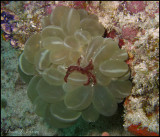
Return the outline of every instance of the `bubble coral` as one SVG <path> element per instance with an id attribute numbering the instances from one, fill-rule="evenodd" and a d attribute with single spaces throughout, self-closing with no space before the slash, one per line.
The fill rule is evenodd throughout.
<path id="1" fill-rule="evenodd" d="M 131 82 L 128 79 L 130 75 L 128 66 L 124 61 L 129 57 L 126 51 L 119 48 L 118 43 L 109 38 L 103 38 L 104 28 L 98 21 L 98 17 L 94 15 L 89 14 L 84 10 L 78 10 L 62 6 L 59 6 L 54 9 L 51 14 L 43 18 L 42 21 L 43 28 L 41 32 L 33 35 L 26 41 L 24 50 L 19 59 L 19 71 L 22 78 L 27 81 L 30 80 L 27 91 L 29 99 L 30 99 L 34 106 L 35 111 L 39 116 L 44 117 L 47 122 L 57 128 L 64 128 L 70 126 L 75 123 L 80 116 L 85 120 L 89 122 L 95 122 L 101 114 L 105 116 L 111 116 L 117 111 L 117 103 L 122 102 L 124 97 L 128 96 L 132 86 Z"/>

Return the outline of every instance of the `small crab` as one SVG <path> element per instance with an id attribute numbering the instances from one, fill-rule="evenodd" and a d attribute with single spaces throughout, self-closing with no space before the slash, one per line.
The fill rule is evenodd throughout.
<path id="1" fill-rule="evenodd" d="M 89 71 L 94 69 L 94 67 L 92 63 L 92 58 L 89 63 L 86 67 L 82 68 L 80 65 L 81 59 L 83 58 L 80 57 L 79 59 L 78 57 L 77 66 L 71 66 L 67 68 L 67 70 L 66 74 L 64 78 L 64 81 L 67 82 L 67 79 L 70 74 L 75 71 L 77 71 L 81 73 L 82 74 L 83 74 L 87 75 L 88 79 L 86 83 L 84 83 L 85 86 L 89 85 L 91 81 L 93 81 L 93 85 L 97 84 L 96 83 L 96 78 L 94 74 L 91 74 L 93 73 Z"/>

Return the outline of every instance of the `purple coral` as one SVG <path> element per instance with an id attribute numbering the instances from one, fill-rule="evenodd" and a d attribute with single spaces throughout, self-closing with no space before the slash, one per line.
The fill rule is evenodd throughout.
<path id="1" fill-rule="evenodd" d="M 16 26 L 16 23 L 15 22 L 11 22 L 16 19 L 16 15 L 15 15 L 11 12 L 6 11 L 2 11 L 1 18 L 1 27 L 5 33 L 10 34 L 11 34 Z"/>
<path id="2" fill-rule="evenodd" d="M 4 31 L 3 36 L 5 40 L 10 40 L 11 45 L 15 47 L 17 46 L 17 42 L 16 41 L 18 40 L 13 40 L 13 32 L 17 29 L 16 24 L 16 20 L 18 19 L 16 15 L 13 13 L 9 11 L 3 10 L 2 9 L 1 20 L 1 29 Z M 13 42 L 14 41 L 16 42 Z"/>

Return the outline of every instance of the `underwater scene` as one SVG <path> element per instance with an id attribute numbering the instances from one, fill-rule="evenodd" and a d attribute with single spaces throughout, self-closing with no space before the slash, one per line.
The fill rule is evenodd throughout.
<path id="1" fill-rule="evenodd" d="M 1 136 L 159 136 L 159 1 L 2 1 L 1 4 Z"/>

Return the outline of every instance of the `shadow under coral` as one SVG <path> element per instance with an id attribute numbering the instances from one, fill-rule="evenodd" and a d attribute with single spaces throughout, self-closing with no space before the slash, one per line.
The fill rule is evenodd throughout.
<path id="1" fill-rule="evenodd" d="M 58 130 L 59 133 L 58 134 L 62 136 L 80 136 L 87 135 L 91 135 L 93 134 L 89 132 L 96 132 L 96 135 L 100 134 L 105 131 L 109 132 L 113 132 L 113 129 L 117 130 L 121 132 L 125 131 L 124 130 L 123 125 L 123 115 L 124 111 L 123 104 L 124 102 L 118 104 L 118 108 L 116 112 L 113 116 L 108 117 L 100 115 L 99 119 L 95 122 L 91 122 L 89 123 L 85 121 L 81 118 L 77 121 L 77 123 L 70 127 L 69 128 L 59 129 Z"/>

